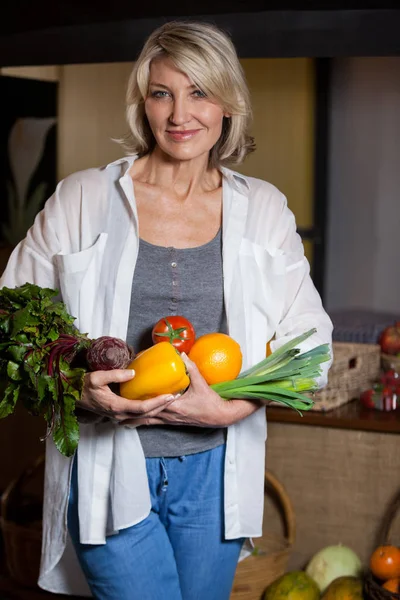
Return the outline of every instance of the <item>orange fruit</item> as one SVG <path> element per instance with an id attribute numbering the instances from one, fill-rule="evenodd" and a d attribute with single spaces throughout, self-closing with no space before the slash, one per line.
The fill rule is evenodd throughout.
<path id="1" fill-rule="evenodd" d="M 361 578 L 354 576 L 342 576 L 333 580 L 327 587 L 322 596 L 321 600 L 363 600 L 363 595 L 362 590 L 363 586 Z"/>
<path id="2" fill-rule="evenodd" d="M 262 597 L 265 600 L 320 600 L 320 591 L 315 581 L 303 571 L 290 571 L 274 580 L 266 589 Z M 248 597 L 246 593 L 242 596 L 238 590 L 239 596 Z"/>
<path id="3" fill-rule="evenodd" d="M 400 577 L 400 550 L 398 547 L 391 545 L 382 545 L 377 547 L 370 557 L 370 568 L 372 572 L 378 579 L 387 580 Z"/>
<path id="4" fill-rule="evenodd" d="M 235 379 L 239 375 L 242 364 L 242 355 L 240 345 L 232 338 L 229 335 L 221 333 L 210 333 L 199 337 L 195 342 L 188 356 L 195 363 L 203 377 L 209 385 Z"/>
<path id="5" fill-rule="evenodd" d="M 395 577 L 397 578 L 393 578 L 386 581 L 382 584 L 382 587 L 390 592 L 392 592 L 398 594 L 400 593 L 400 577 Z"/>

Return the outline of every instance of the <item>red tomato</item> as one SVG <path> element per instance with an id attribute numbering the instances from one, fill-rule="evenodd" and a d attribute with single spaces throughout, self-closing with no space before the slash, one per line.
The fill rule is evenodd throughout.
<path id="1" fill-rule="evenodd" d="M 195 330 L 191 322 L 182 316 L 167 316 L 158 321 L 153 328 L 152 333 L 152 339 L 154 344 L 165 341 L 169 341 L 179 352 L 189 353 L 195 341 Z"/>
<path id="2" fill-rule="evenodd" d="M 376 403 L 374 397 L 375 395 L 375 391 L 371 388 L 372 389 L 365 390 L 360 396 L 360 400 L 363 406 L 367 408 L 374 408 L 376 407 Z"/>

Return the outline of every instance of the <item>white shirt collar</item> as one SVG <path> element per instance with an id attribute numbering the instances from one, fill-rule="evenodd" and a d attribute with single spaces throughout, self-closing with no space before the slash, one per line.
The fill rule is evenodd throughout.
<path id="1" fill-rule="evenodd" d="M 221 167 L 220 169 L 223 176 L 235 190 L 241 193 L 246 193 L 249 189 L 249 183 L 247 177 L 237 172 L 225 167 Z M 137 158 L 137 155 L 130 155 L 116 160 L 106 165 L 106 168 L 113 167 L 111 166 L 121 165 L 121 176 L 125 175 L 132 165 Z"/>

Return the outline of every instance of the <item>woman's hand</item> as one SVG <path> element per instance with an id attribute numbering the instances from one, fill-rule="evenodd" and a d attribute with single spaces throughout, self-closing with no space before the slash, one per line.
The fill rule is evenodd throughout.
<path id="1" fill-rule="evenodd" d="M 191 383 L 187 391 L 159 410 L 157 414 L 147 414 L 122 423 L 122 425 L 161 425 L 165 424 L 174 425 L 188 425 L 204 427 L 225 427 L 243 419 L 260 408 L 261 403 L 245 400 L 224 400 L 210 388 L 196 366 L 183 352 L 181 355 L 188 371 Z"/>
<path id="2" fill-rule="evenodd" d="M 112 392 L 108 384 L 119 383 L 130 380 L 134 377 L 134 371 L 130 369 L 117 369 L 108 371 L 97 371 L 85 374 L 84 383 L 81 400 L 77 404 L 77 408 L 86 410 L 111 419 L 120 422 L 137 417 L 151 418 L 156 416 L 159 412 L 164 410 L 175 398 L 170 394 L 166 394 L 147 400 L 132 400 L 126 399 Z"/>

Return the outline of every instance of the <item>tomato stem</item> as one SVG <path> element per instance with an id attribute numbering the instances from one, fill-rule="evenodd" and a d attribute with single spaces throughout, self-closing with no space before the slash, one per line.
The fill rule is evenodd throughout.
<path id="1" fill-rule="evenodd" d="M 171 343 L 175 340 L 179 340 L 192 339 L 192 336 L 185 338 L 183 334 L 187 329 L 186 327 L 174 328 L 166 317 L 163 320 L 167 326 L 168 331 L 164 333 L 157 333 L 157 336 L 162 337 L 167 337 Z"/>

